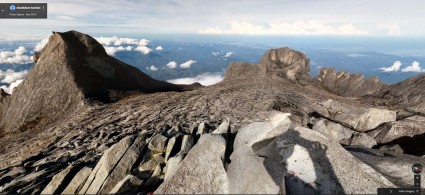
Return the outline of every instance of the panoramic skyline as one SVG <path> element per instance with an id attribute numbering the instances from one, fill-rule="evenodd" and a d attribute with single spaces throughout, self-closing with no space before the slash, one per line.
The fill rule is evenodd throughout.
<path id="1" fill-rule="evenodd" d="M 62 31 L 73 29 L 90 33 L 178 33 L 201 34 L 231 34 L 254 35 L 333 35 L 388 36 L 422 36 L 425 31 L 425 26 L 420 26 L 425 5 L 421 0 L 412 0 L 407 3 L 394 0 L 354 1 L 322 0 L 313 1 L 303 0 L 299 1 L 289 0 L 251 1 L 253 0 L 227 2 L 223 0 L 213 1 L 193 1 L 189 0 L 173 1 L 138 1 L 130 0 L 116 1 L 108 0 L 100 2 L 77 0 L 73 1 L 59 0 L 45 0 L 48 5 L 48 19 L 34 20 L 0 20 L 0 25 L 4 27 L 1 35 L 3 39 L 7 38 L 12 39 L 16 36 L 26 35 L 31 36 L 45 36 L 53 30 Z M 12 1 L 6 0 L 5 3 L 40 2 L 38 1 Z"/>

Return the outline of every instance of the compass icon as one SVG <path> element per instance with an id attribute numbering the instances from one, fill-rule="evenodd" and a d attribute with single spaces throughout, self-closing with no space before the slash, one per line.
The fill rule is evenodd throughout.
<path id="1" fill-rule="evenodd" d="M 16 8 L 15 5 L 11 5 L 10 7 L 10 11 L 15 11 Z"/>
<path id="2" fill-rule="evenodd" d="M 421 164 L 417 163 L 415 163 L 412 167 L 412 171 L 416 174 L 420 174 L 423 170 L 423 168 Z"/>

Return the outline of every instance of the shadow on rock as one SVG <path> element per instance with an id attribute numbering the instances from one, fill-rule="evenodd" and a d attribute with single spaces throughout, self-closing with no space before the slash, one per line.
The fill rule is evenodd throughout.
<path id="1" fill-rule="evenodd" d="M 274 181 L 276 185 L 281 186 L 280 193 L 285 194 L 336 194 L 345 193 L 339 181 L 327 156 L 328 146 L 317 141 L 308 140 L 302 137 L 299 131 L 290 128 L 290 129 L 272 141 L 265 147 L 257 151 L 255 151 L 255 145 L 253 146 L 254 150 L 258 155 L 266 158 L 263 164 L 266 169 Z M 284 168 L 277 173 L 275 168 L 278 166 L 282 167 L 283 164 Z"/>

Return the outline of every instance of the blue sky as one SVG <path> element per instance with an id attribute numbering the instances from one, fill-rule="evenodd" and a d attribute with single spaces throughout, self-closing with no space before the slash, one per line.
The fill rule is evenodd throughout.
<path id="1" fill-rule="evenodd" d="M 6 0 L 1 2 L 47 2 L 49 14 L 47 20 L 0 20 L 1 30 L 0 39 L 12 39 L 16 37 L 32 37 L 37 36 L 44 37 L 52 31 L 64 31 L 73 29 L 89 33 L 161 33 L 230 34 L 259 35 L 330 35 L 334 36 L 347 35 L 374 36 L 423 36 L 425 29 L 423 23 L 425 4 L 422 0 L 349 0 L 266 0 L 262 1 L 254 0 L 207 0 L 180 0 L 176 1 L 166 0 L 101 0 L 76 0 L 14 1 Z"/>

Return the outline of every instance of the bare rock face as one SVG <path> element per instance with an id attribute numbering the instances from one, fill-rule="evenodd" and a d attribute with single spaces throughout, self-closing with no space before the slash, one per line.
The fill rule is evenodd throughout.
<path id="1" fill-rule="evenodd" d="M 386 144 L 398 139 L 405 137 L 411 137 L 423 135 L 425 132 L 425 117 L 419 116 L 414 116 L 401 120 L 389 123 L 387 123 L 378 129 L 381 132 L 375 138 L 379 144 Z"/>
<path id="2" fill-rule="evenodd" d="M 243 62 L 233 62 L 229 64 L 229 65 L 225 75 L 225 80 L 228 81 L 244 79 L 251 79 L 258 78 L 259 76 L 260 67 L 257 65 L 247 63 Z"/>
<path id="3" fill-rule="evenodd" d="M 318 76 L 314 79 L 314 83 L 335 94 L 343 96 L 352 97 L 358 97 L 375 93 L 382 89 L 386 85 L 376 77 L 365 78 L 363 75 L 357 74 L 350 74 L 345 71 L 340 72 L 336 72 L 336 70 L 332 68 L 328 69 L 326 68 L 322 68 Z"/>
<path id="4" fill-rule="evenodd" d="M 232 63 L 230 64 L 225 76 L 225 80 L 252 79 L 264 78 L 281 79 L 286 79 L 293 82 L 297 83 L 300 81 L 305 81 L 310 80 L 309 74 L 310 70 L 309 59 L 302 53 L 298 51 L 292 50 L 288 48 L 281 48 L 277 49 L 272 49 L 267 51 L 263 56 L 259 64 L 258 65 L 254 65 L 246 63 Z"/>
<path id="5" fill-rule="evenodd" d="M 272 150 L 264 150 L 265 147 L 270 141 L 286 131 L 292 122 L 288 119 L 289 113 L 275 113 L 271 116 L 271 120 L 266 122 L 255 122 L 242 127 L 239 130 L 234 141 L 233 152 L 230 157 L 231 161 L 227 169 L 227 173 L 229 181 L 229 189 L 231 194 L 284 194 L 285 190 L 285 182 L 283 179 L 285 170 L 283 168 L 280 163 L 277 163 L 269 159 L 278 158 L 278 156 L 274 156 L 270 158 L 265 158 Z M 255 153 L 260 153 L 260 155 L 256 155 Z"/>
<path id="6" fill-rule="evenodd" d="M 56 120 L 70 117 L 87 104 L 88 99 L 104 102 L 112 102 L 132 92 L 140 92 L 147 93 L 167 91 L 180 91 L 189 90 L 200 86 L 195 84 L 191 86 L 176 85 L 153 79 L 136 68 L 126 64 L 112 57 L 107 55 L 102 45 L 93 38 L 87 35 L 74 31 L 70 31 L 62 33 L 54 32 L 45 48 L 39 54 L 36 63 L 25 80 L 19 87 L 15 88 L 14 93 L 10 98 L 10 103 L 4 111 L 0 127 L 4 131 L 8 132 L 20 130 L 24 131 L 32 128 L 36 125 L 42 123 L 49 123 Z"/>
<path id="7" fill-rule="evenodd" d="M 198 143 L 188 154 L 184 160 L 180 163 L 179 167 L 174 174 L 165 180 L 163 184 L 156 190 L 154 194 L 187 194 L 191 193 L 210 194 L 221 194 L 228 193 L 228 184 L 225 170 L 223 166 L 223 162 L 226 146 L 226 140 L 220 135 L 204 134 L 206 135 L 202 135 Z"/>
<path id="8" fill-rule="evenodd" d="M 387 104 L 399 107 L 416 107 L 415 110 L 425 109 L 425 89 L 424 91 L 425 83 L 425 74 L 423 74 L 418 76 L 410 78 L 406 80 L 396 84 L 390 86 L 385 88 L 377 95 L 383 98 Z M 417 105 L 422 105 L 418 108 Z"/>
<path id="9" fill-rule="evenodd" d="M 360 146 L 368 148 L 371 148 L 377 144 L 376 140 L 369 136 L 365 133 L 356 133 L 353 137 L 353 139 L 351 143 L 352 146 Z"/>
<path id="10" fill-rule="evenodd" d="M 0 116 L 3 111 L 5 107 L 6 104 L 7 106 L 7 101 L 10 96 L 9 94 L 5 92 L 1 87 L 0 90 Z M 1 134 L 1 130 L 0 132 Z"/>
<path id="11" fill-rule="evenodd" d="M 278 49 L 272 49 L 267 51 L 263 56 L 259 64 L 262 71 L 267 75 L 277 76 L 288 79 L 291 81 L 296 82 L 300 80 L 309 80 L 310 78 L 309 74 L 310 70 L 309 59 L 302 53 L 298 51 L 292 50 L 288 48 L 280 48 Z"/>
<path id="12" fill-rule="evenodd" d="M 314 109 L 321 115 L 325 117 L 329 118 L 353 129 L 360 132 L 363 132 L 371 130 L 386 122 L 391 122 L 396 121 L 396 113 L 393 111 L 383 109 L 362 107 L 360 106 L 352 105 L 329 99 L 329 100 L 313 105 Z"/>

